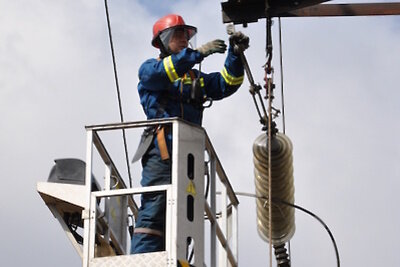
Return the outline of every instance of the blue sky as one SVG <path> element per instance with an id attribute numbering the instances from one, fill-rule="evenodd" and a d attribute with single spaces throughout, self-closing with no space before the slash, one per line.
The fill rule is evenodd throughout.
<path id="1" fill-rule="evenodd" d="M 398 243 L 400 216 L 392 204 L 400 201 L 397 190 L 400 186 L 399 99 L 398 81 L 400 56 L 399 17 L 363 17 L 359 18 L 298 18 L 282 19 L 286 123 L 286 131 L 294 146 L 295 202 L 316 213 L 329 225 L 337 241 L 343 266 L 400 266 Z M 46 180 L 55 159 L 65 157 L 85 158 L 85 125 L 119 122 L 118 106 L 114 84 L 103 2 L 90 0 L 69 1 L 65 0 L 11 1 L 0 0 L 0 106 L 2 130 L 0 134 L 0 166 L 3 184 L 0 198 L 2 217 L 0 232 L 3 241 L 0 248 L 3 266 L 81 266 L 80 260 L 57 222 L 36 192 L 36 182 Z M 181 13 L 186 22 L 198 27 L 197 45 L 218 38 L 229 40 L 221 18 L 219 1 L 156 1 L 114 0 L 109 3 L 124 114 L 127 121 L 144 119 L 136 90 L 138 69 L 142 61 L 159 54 L 150 44 L 152 25 L 159 16 L 172 12 Z M 204 115 L 204 125 L 214 145 L 234 188 L 238 191 L 254 193 L 251 145 L 261 131 L 246 80 L 240 90 L 228 99 L 215 103 Z M 335 266 L 334 250 L 328 236 L 318 222 L 296 211 L 296 232 L 291 242 L 293 264 L 297 266 Z M 268 262 L 268 245 L 259 238 L 256 231 L 255 203 L 254 199 L 240 198 L 240 266 L 265 266 Z M 256 82 L 263 83 L 265 25 L 263 20 L 246 28 L 236 27 L 250 36 L 250 47 L 246 53 Z M 224 55 L 208 57 L 202 64 L 202 71 L 221 71 Z M 274 25 L 274 62 L 276 84 L 280 86 L 277 21 Z M 117 162 L 120 171 L 126 178 L 126 168 L 122 157 Z M 130 153 L 136 148 L 137 140 L 127 140 Z M 280 96 L 278 91 L 275 104 L 280 107 Z M 117 135 L 117 146 L 122 143 Z"/>

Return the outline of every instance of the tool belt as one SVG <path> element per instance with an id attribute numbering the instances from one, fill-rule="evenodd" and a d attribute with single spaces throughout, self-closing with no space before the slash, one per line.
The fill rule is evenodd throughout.
<path id="1" fill-rule="evenodd" d="M 155 137 L 157 138 L 158 145 L 161 157 L 162 160 L 166 160 L 170 159 L 170 156 L 168 150 L 165 136 L 168 132 L 170 127 L 162 125 L 163 126 L 152 126 L 145 128 L 142 134 L 140 142 L 133 158 L 132 159 L 131 163 L 134 163 L 142 158 L 143 156 L 148 150 L 153 142 Z"/>

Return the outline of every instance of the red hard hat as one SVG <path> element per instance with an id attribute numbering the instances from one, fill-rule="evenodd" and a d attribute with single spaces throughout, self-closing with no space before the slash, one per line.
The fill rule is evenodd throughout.
<path id="1" fill-rule="evenodd" d="M 197 31 L 197 28 L 193 26 L 187 25 L 185 23 L 183 19 L 180 15 L 174 14 L 170 14 L 161 18 L 157 21 L 155 23 L 153 26 L 153 34 L 152 45 L 157 48 L 160 48 L 159 43 L 159 37 L 162 32 L 172 28 L 183 28 L 187 31 L 188 35 L 187 34 L 188 38 L 189 39 L 195 35 Z"/>

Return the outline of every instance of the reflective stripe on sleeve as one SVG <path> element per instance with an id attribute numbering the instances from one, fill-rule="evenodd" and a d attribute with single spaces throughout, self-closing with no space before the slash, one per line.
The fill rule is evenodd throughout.
<path id="1" fill-rule="evenodd" d="M 163 59 L 164 68 L 171 82 L 173 82 L 179 78 L 177 74 L 174 66 L 172 60 L 171 56 L 169 56 Z"/>
<path id="2" fill-rule="evenodd" d="M 244 79 L 244 75 L 240 76 L 241 77 L 236 77 L 229 74 L 226 68 L 224 66 L 224 68 L 221 72 L 221 74 L 225 81 L 228 85 L 238 85 L 242 84 L 242 83 Z"/>

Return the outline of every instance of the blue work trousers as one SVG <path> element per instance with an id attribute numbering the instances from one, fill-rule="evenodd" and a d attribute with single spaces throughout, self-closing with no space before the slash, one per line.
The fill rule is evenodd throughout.
<path id="1" fill-rule="evenodd" d="M 163 234 L 162 236 L 153 234 L 135 232 L 131 242 L 131 254 L 150 252 L 161 251 L 165 250 L 165 222 L 166 200 L 166 191 L 163 192 L 158 192 L 142 194 L 141 199 L 141 206 L 139 210 L 135 228 L 155 230 Z M 162 185 L 171 183 L 171 164 L 169 160 L 163 161 L 160 156 L 159 150 L 152 144 L 147 152 L 142 159 L 142 167 L 143 165 L 141 185 L 145 186 Z"/>

